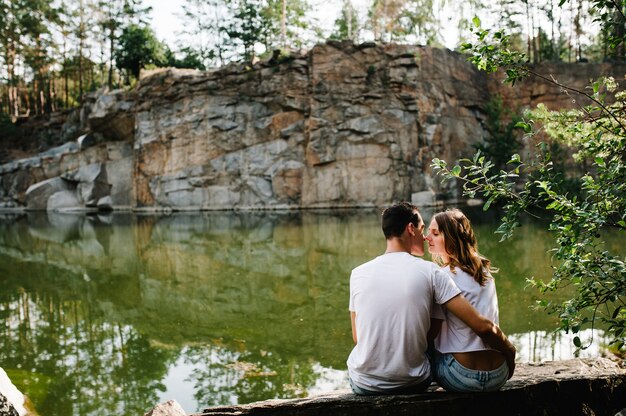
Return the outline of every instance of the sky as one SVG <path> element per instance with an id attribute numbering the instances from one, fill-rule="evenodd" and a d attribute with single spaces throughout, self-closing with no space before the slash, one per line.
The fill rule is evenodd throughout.
<path id="1" fill-rule="evenodd" d="M 182 6 L 186 0 L 144 0 L 143 4 L 147 6 L 152 6 L 152 25 L 157 35 L 160 40 L 165 40 L 168 45 L 175 46 L 177 36 L 175 32 L 179 31 L 183 23 L 180 17 L 183 13 Z M 341 6 L 341 1 L 324 1 L 324 7 L 319 7 L 316 13 L 321 22 L 328 22 L 332 25 L 339 14 Z M 354 4 L 367 3 L 367 0 L 356 0 Z"/>
<path id="2" fill-rule="evenodd" d="M 172 48 L 176 47 L 177 31 L 181 30 L 182 25 L 184 24 L 181 17 L 183 13 L 182 6 L 186 0 L 144 0 L 144 5 L 152 7 L 152 26 L 156 33 L 159 40 L 164 40 Z M 316 3 L 320 5 L 315 9 L 315 16 L 319 21 L 328 25 L 328 29 L 330 29 L 339 15 L 341 8 L 342 2 L 337 0 L 332 1 L 326 0 L 312 0 L 313 5 Z M 352 3 L 358 10 L 364 10 L 368 7 L 372 0 L 353 0 Z M 453 48 L 455 40 L 451 39 L 456 37 L 450 31 L 446 31 L 449 39 L 445 39 L 446 47 Z"/>

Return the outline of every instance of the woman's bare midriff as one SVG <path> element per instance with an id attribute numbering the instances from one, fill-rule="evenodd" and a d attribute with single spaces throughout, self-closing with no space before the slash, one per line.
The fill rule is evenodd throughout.
<path id="1" fill-rule="evenodd" d="M 492 350 L 483 350 L 485 351 L 461 352 L 453 353 L 453 355 L 459 364 L 469 369 L 481 371 L 490 371 L 498 368 L 505 362 L 505 358 L 500 352 Z"/>

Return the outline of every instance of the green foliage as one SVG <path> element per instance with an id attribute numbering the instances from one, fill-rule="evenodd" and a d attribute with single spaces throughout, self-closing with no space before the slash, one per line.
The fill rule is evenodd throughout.
<path id="1" fill-rule="evenodd" d="M 441 28 L 440 23 L 434 13 L 436 9 L 435 4 L 433 0 L 411 0 L 407 1 L 399 0 L 374 0 L 369 10 L 369 14 L 370 24 L 376 40 L 393 42 L 406 40 L 408 38 L 412 38 L 418 42 L 426 44 L 432 44 L 436 42 Z"/>
<path id="2" fill-rule="evenodd" d="M 151 64 L 157 66 L 161 66 L 166 64 L 166 57 L 164 44 L 158 41 L 152 29 L 148 27 L 131 24 L 123 30 L 119 42 L 119 48 L 115 54 L 116 65 L 119 69 L 128 70 L 137 80 L 141 69 L 146 67 Z"/>
<path id="3" fill-rule="evenodd" d="M 2 138 L 4 138 L 10 136 L 16 132 L 16 128 L 10 117 L 7 114 L 0 112 L 0 131 L 4 133 L 0 136 Z"/>
<path id="4" fill-rule="evenodd" d="M 349 39 L 353 40 L 358 38 L 359 26 L 358 15 L 350 0 L 344 0 L 344 2 L 340 16 L 335 20 L 334 27 L 335 25 L 334 32 L 330 35 L 330 39 L 338 40 Z"/>
<path id="5" fill-rule="evenodd" d="M 606 54 L 608 58 L 623 60 L 626 56 L 625 52 L 626 18 L 625 14 L 626 10 L 626 5 L 623 1 L 607 0 L 591 0 L 592 8 L 595 12 L 594 15 L 594 22 L 600 23 L 603 40 L 603 43 L 607 46 L 609 50 Z M 561 0 L 560 3 L 562 5 L 571 0 Z"/>
<path id="6" fill-rule="evenodd" d="M 540 302 L 550 311 L 558 315 L 560 329 L 576 334 L 585 327 L 595 328 L 601 322 L 612 338 L 615 350 L 623 349 L 626 344 L 626 267 L 624 259 L 604 245 L 602 235 L 611 230 L 622 234 L 626 232 L 626 120 L 623 110 L 626 106 L 626 91 L 620 90 L 613 78 L 605 78 L 592 82 L 588 93 L 564 86 L 549 77 L 534 73 L 525 64 L 525 56 L 507 50 L 507 36 L 502 32 L 491 33 L 480 29 L 480 21 L 476 20 L 478 43 L 463 46 L 472 53 L 469 59 L 481 69 L 492 72 L 502 67 L 506 74 L 506 82 L 513 84 L 530 73 L 585 97 L 594 104 L 576 110 L 550 111 L 542 105 L 527 114 L 528 121 L 517 124 L 530 134 L 541 130 L 561 145 L 570 147 L 574 152 L 574 160 L 585 173 L 577 179 L 579 184 L 578 192 L 572 192 L 564 175 L 556 169 L 550 145 L 540 141 L 535 157 L 524 162 L 519 155 L 512 155 L 507 168 L 496 168 L 495 163 L 480 152 L 471 159 L 462 160 L 458 166 L 449 167 L 446 162 L 438 159 L 433 160 L 433 166 L 442 176 L 444 181 L 454 179 L 462 183 L 464 194 L 471 197 L 479 193 L 487 199 L 484 210 L 497 201 L 505 204 L 503 220 L 498 230 L 503 239 L 511 237 L 519 223 L 522 212 L 549 218 L 549 229 L 554 237 L 554 246 L 551 252 L 554 265 L 552 278 L 548 281 L 530 278 L 528 282 L 543 292 L 559 290 L 573 286 L 576 290 L 572 298 L 562 303 Z M 576 348 L 585 348 L 577 336 L 574 341 Z M 606 99 L 613 94 L 614 99 L 610 105 Z"/>
<path id="7" fill-rule="evenodd" d="M 504 169 L 512 156 L 520 151 L 521 145 L 518 132 L 521 128 L 519 122 L 523 119 L 518 115 L 514 114 L 508 109 L 504 108 L 502 98 L 497 97 L 490 100 L 487 104 L 486 110 L 487 118 L 486 127 L 490 134 L 484 141 L 476 146 L 477 150 L 493 162 L 496 169 Z"/>
<path id="8" fill-rule="evenodd" d="M 243 55 L 244 61 L 252 61 L 255 55 L 254 45 L 258 43 L 264 43 L 271 32 L 271 22 L 266 19 L 257 0 L 239 0 L 234 3 L 236 8 L 232 19 L 228 25 L 224 26 L 224 30 L 230 40 L 231 49 L 237 49 L 243 47 Z"/>
<path id="9" fill-rule="evenodd" d="M 490 29 L 482 29 L 479 17 L 474 17 L 473 21 L 474 27 L 471 31 L 477 36 L 478 42 L 474 44 L 468 42 L 461 44 L 461 51 L 471 53 L 469 59 L 479 70 L 483 70 L 490 73 L 495 72 L 500 68 L 504 69 L 506 75 L 504 82 L 514 86 L 515 82 L 528 76 L 529 70 L 525 64 L 529 61 L 524 53 L 510 49 L 510 36 L 503 31 L 496 31 L 492 33 Z"/>
<path id="10" fill-rule="evenodd" d="M 178 68 L 186 68 L 204 70 L 206 69 L 202 58 L 199 53 L 191 48 L 185 48 L 180 52 L 183 54 L 183 58 L 178 58 L 169 48 L 166 48 L 166 53 L 165 51 L 167 66 Z"/>

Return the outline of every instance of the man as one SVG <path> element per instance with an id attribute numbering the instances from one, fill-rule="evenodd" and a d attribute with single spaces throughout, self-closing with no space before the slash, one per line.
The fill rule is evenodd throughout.
<path id="1" fill-rule="evenodd" d="M 499 328 L 495 324 L 479 314 L 462 295 L 450 277 L 435 264 L 413 256 L 424 254 L 424 224 L 417 207 L 404 201 L 383 210 L 382 227 L 387 243 L 385 254 L 353 269 L 350 280 L 350 308 L 353 340 L 356 344 L 347 361 L 350 385 L 355 393 L 363 395 L 384 394 L 412 394 L 424 391 L 432 381 L 429 361 L 426 356 L 428 345 L 427 337 L 433 312 L 440 304 L 456 315 L 493 348 L 503 353 L 509 367 L 509 378 L 513 375 L 516 350 Z"/>

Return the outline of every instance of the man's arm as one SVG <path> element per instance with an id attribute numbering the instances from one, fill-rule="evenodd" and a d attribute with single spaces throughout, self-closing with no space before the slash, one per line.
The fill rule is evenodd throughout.
<path id="1" fill-rule="evenodd" d="M 507 338 L 497 325 L 485 317 L 479 314 L 477 310 L 461 295 L 457 295 L 445 303 L 446 308 L 453 313 L 467 325 L 484 341 L 490 346 L 503 354 L 509 368 L 509 379 L 513 374 L 515 366 L 515 362 L 516 348 Z"/>
<path id="2" fill-rule="evenodd" d="M 351 321 L 352 335 L 354 343 L 357 344 L 356 321 L 356 312 L 350 311 Z"/>

